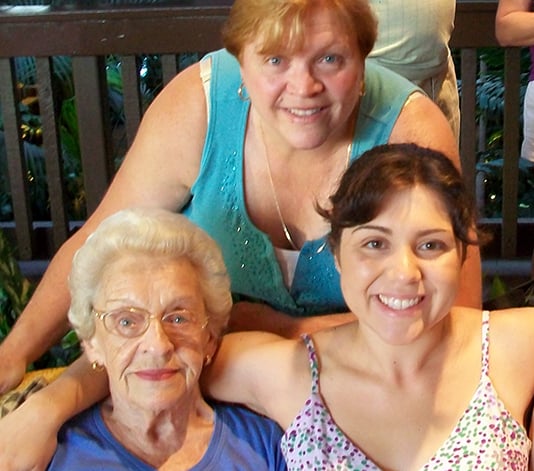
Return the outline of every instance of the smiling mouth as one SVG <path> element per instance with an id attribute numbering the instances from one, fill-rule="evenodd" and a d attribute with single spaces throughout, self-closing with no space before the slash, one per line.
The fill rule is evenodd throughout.
<path id="1" fill-rule="evenodd" d="M 418 296 L 413 298 L 405 299 L 401 299 L 393 297 L 390 297 L 380 294 L 377 296 L 381 303 L 394 310 L 404 310 L 414 306 L 421 302 L 423 298 L 422 296 Z"/>
<path id="2" fill-rule="evenodd" d="M 177 373 L 175 369 L 164 368 L 166 369 L 148 369 L 135 372 L 137 376 L 143 379 L 151 381 L 160 381 L 168 379 L 172 377 Z"/>
<path id="3" fill-rule="evenodd" d="M 321 112 L 323 109 L 322 107 L 318 107 L 316 108 L 305 109 L 297 108 L 287 108 L 287 111 L 291 114 L 298 117 L 309 117 Z"/>

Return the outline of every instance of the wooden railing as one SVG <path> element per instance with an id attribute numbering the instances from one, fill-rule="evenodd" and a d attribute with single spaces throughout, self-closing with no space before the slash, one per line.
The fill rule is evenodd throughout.
<path id="1" fill-rule="evenodd" d="M 5 141 L 14 214 L 13 229 L 20 259 L 49 258 L 72 231 L 72 222 L 67 219 L 59 136 L 52 85 L 52 56 L 62 55 L 71 56 L 80 136 L 80 142 L 87 207 L 89 213 L 96 207 L 112 178 L 111 133 L 106 115 L 105 56 L 109 54 L 121 55 L 125 121 L 127 144 L 131 143 L 142 115 L 136 56 L 142 53 L 161 54 L 165 83 L 176 73 L 176 54 L 214 50 L 221 46 L 219 31 L 228 13 L 231 0 L 186 0 L 179 2 L 159 1 L 150 5 L 101 5 L 93 8 L 71 5 L 60 8 L 0 7 L 0 102 L 3 114 Z M 465 176 L 470 187 L 475 191 L 476 183 L 477 129 L 476 112 L 477 48 L 497 45 L 494 35 L 495 1 L 458 1 L 455 31 L 451 45 L 460 51 L 460 75 L 462 79 L 461 112 L 461 151 Z M 504 153 L 503 220 L 484 221 L 494 225 L 497 234 L 496 243 L 488 249 L 487 256 L 507 259 L 530 258 L 534 233 L 531 223 L 517 219 L 517 188 L 520 109 L 519 88 L 519 48 L 506 49 L 506 82 L 504 128 Z M 29 203 L 24 153 L 20 132 L 20 119 L 13 57 L 36 56 L 38 96 L 43 127 L 43 144 L 50 198 L 51 224 L 45 224 L 48 230 L 40 231 L 38 222 L 33 220 Z"/>

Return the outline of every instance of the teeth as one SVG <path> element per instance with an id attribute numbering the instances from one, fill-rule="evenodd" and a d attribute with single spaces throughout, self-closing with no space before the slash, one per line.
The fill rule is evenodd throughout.
<path id="1" fill-rule="evenodd" d="M 390 308 L 396 310 L 403 310 L 411 307 L 415 305 L 419 302 L 421 298 L 417 297 L 409 299 L 401 299 L 392 297 L 388 297 L 380 294 L 378 297 L 381 302 L 386 305 Z"/>
<path id="2" fill-rule="evenodd" d="M 296 109 L 293 108 L 289 109 L 289 112 L 297 116 L 303 117 L 310 116 L 320 111 L 320 108 L 308 109 Z"/>

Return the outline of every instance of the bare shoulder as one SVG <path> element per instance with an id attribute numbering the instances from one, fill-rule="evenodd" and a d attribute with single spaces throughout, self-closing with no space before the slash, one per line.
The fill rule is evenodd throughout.
<path id="1" fill-rule="evenodd" d="M 133 143 L 118 171 L 103 202 L 109 213 L 122 207 L 148 204 L 173 210 L 180 209 L 189 196 L 189 190 L 198 176 L 207 126 L 206 104 L 198 65 L 193 65 L 176 76 L 157 96 L 144 115 Z"/>
<path id="2" fill-rule="evenodd" d="M 522 307 L 520 308 L 514 308 L 499 310 L 489 311 L 490 330 L 498 330 L 505 335 L 508 329 L 517 330 L 518 326 L 521 326 L 528 330 L 534 328 L 534 307 Z M 460 323 L 476 323 L 480 324 L 484 311 L 479 309 L 460 306 L 454 306 L 451 311 L 451 315 Z"/>
<path id="3" fill-rule="evenodd" d="M 144 115 L 133 145 L 128 154 L 132 154 L 136 156 L 142 155 L 163 164 L 167 170 L 180 170 L 184 183 L 191 187 L 197 175 L 206 134 L 208 118 L 207 114 L 206 99 L 200 76 L 200 69 L 198 64 L 194 64 L 178 74 L 158 95 L 151 104 Z"/>
<path id="4" fill-rule="evenodd" d="M 490 313 L 489 330 L 489 355 L 490 361 L 489 370 L 492 381 L 501 399 L 507 406 L 517 420 L 522 421 L 527 406 L 532 400 L 534 393 L 534 371 L 532 364 L 534 357 L 534 309 L 526 307 L 494 311 Z"/>
<path id="5" fill-rule="evenodd" d="M 534 307 L 524 307 L 520 308 L 513 308 L 502 310 L 491 311 L 490 316 L 490 322 L 492 329 L 496 331 L 495 334 L 504 339 L 502 340 L 512 340 L 516 343 L 523 343 L 534 351 Z"/>
<path id="6" fill-rule="evenodd" d="M 440 151 L 448 156 L 454 161 L 459 163 L 459 154 L 457 142 L 446 118 L 438 107 L 432 100 L 422 93 L 414 93 L 407 101 L 400 114 L 393 128 L 389 142 L 396 143 L 412 142 L 424 147 L 430 147 Z"/>

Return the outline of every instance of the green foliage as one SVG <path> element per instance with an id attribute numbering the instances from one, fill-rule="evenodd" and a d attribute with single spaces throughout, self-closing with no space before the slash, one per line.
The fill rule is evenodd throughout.
<path id="1" fill-rule="evenodd" d="M 484 132 L 484 144 L 478 154 L 476 170 L 483 175 L 483 200 L 484 212 L 483 216 L 493 218 L 501 217 L 502 210 L 503 166 L 503 124 L 504 102 L 504 49 L 497 47 L 478 49 L 478 58 L 481 65 L 476 89 L 477 119 Z M 534 217 L 534 168 L 533 164 L 523 159 L 519 159 L 518 178 L 518 217 Z M 522 104 L 528 81 L 530 66 L 530 58 L 528 48 L 522 48 L 520 59 L 520 101 Z M 522 136 L 519 137 L 518 148 L 521 144 Z M 522 121 L 522 112 L 519 117 Z"/>
<path id="2" fill-rule="evenodd" d="M 15 254 L 3 232 L 0 229 L 0 343 L 5 338 L 28 302 L 34 290 L 34 285 L 22 275 L 16 259 Z M 29 368 L 44 368 L 69 365 L 80 353 L 80 344 L 75 333 L 71 330 L 61 341 L 58 345 L 53 347 Z"/>
<path id="3" fill-rule="evenodd" d="M 18 316 L 27 303 L 33 291 L 33 287 L 27 279 L 22 276 L 20 269 L 16 260 L 12 249 L 3 232 L 0 230 L 0 341 L 4 339 L 15 322 Z"/>
<path id="4" fill-rule="evenodd" d="M 492 281 L 490 289 L 490 298 L 497 298 L 497 297 L 505 295 L 508 290 L 508 288 L 501 278 L 499 276 L 495 276 Z"/>
<path id="5" fill-rule="evenodd" d="M 502 155 L 502 148 L 493 147 L 486 151 L 479 153 L 479 160 L 477 164 L 477 171 L 484 175 L 484 186 L 485 190 L 484 199 L 484 216 L 492 218 L 496 218 L 501 216 L 502 208 L 502 199 L 503 167 L 504 161 Z M 534 164 L 524 159 L 519 159 L 518 180 L 518 217 L 534 217 Z"/>

